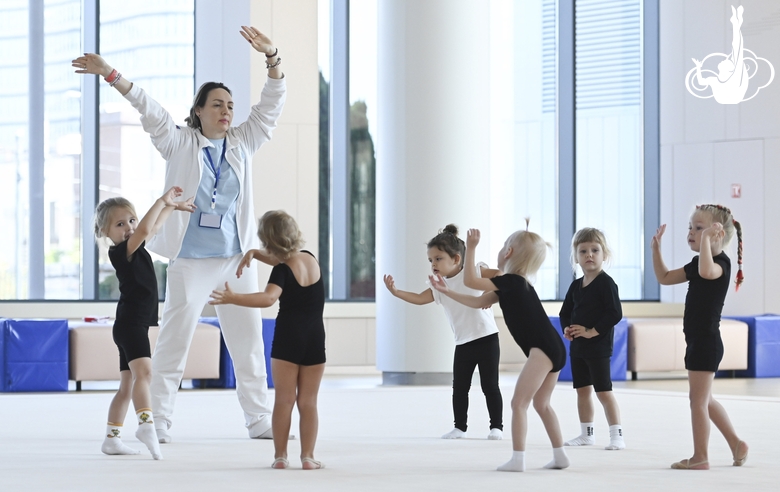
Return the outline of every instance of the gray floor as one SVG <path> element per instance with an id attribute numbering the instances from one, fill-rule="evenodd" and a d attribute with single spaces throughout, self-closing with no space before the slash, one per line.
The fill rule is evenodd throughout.
<path id="1" fill-rule="evenodd" d="M 615 383 L 615 392 L 620 404 L 628 450 L 604 451 L 609 436 L 603 413 L 596 412 L 597 446 L 567 450 L 573 466 L 560 472 L 541 468 L 551 457 L 550 446 L 538 416 L 530 414 L 527 454 L 528 472 L 518 474 L 493 471 L 512 454 L 508 429 L 504 441 L 487 441 L 487 412 L 478 385 L 473 388 L 468 439 L 445 441 L 438 437 L 451 428 L 450 388 L 442 386 L 424 387 L 381 387 L 379 376 L 326 376 L 320 396 L 320 433 L 316 454 L 328 467 L 320 471 L 300 471 L 298 460 L 291 460 L 294 470 L 271 470 L 273 443 L 247 439 L 234 390 L 182 390 L 179 395 L 172 434 L 175 442 L 163 446 L 164 461 L 154 462 L 146 452 L 138 456 L 110 457 L 99 452 L 111 390 L 97 390 L 52 394 L 0 394 L 0 491 L 74 490 L 151 491 L 281 490 L 354 491 L 393 490 L 539 490 L 666 490 L 776 490 L 780 474 L 776 465 L 777 417 L 780 413 L 780 380 L 716 380 L 715 392 L 728 411 L 739 433 L 751 446 L 749 461 L 743 468 L 731 467 L 731 452 L 714 427 L 710 447 L 710 472 L 676 471 L 669 469 L 670 463 L 692 454 L 686 380 L 677 378 L 647 379 L 659 375 L 640 375 L 640 381 Z M 567 439 L 579 433 L 575 394 L 568 383 L 559 383 L 552 400 Z M 505 401 L 505 422 L 511 417 L 509 406 L 516 374 L 503 373 L 501 383 Z M 132 437 L 125 442 L 140 450 L 144 446 Z M 296 456 L 300 443 L 292 441 L 289 454 Z M 127 428 L 131 436 L 135 427 L 129 415 Z"/>

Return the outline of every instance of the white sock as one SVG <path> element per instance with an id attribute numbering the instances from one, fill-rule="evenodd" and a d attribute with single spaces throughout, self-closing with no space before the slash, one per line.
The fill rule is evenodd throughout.
<path id="1" fill-rule="evenodd" d="M 447 433 L 442 436 L 442 439 L 456 439 L 465 438 L 467 433 L 457 428 L 454 428 L 454 429 Z"/>
<path id="2" fill-rule="evenodd" d="M 140 451 L 136 450 L 125 445 L 121 439 L 121 434 L 122 424 L 107 423 L 106 436 L 101 447 L 101 451 L 105 454 L 110 455 L 133 455 L 140 454 Z"/>
<path id="3" fill-rule="evenodd" d="M 502 440 L 503 438 L 503 433 L 501 429 L 495 428 L 491 428 L 489 434 L 487 438 L 489 440 Z"/>
<path id="4" fill-rule="evenodd" d="M 623 439 L 622 428 L 620 424 L 609 426 L 610 436 L 610 441 L 609 445 L 604 448 L 607 450 L 621 450 L 626 448 L 625 443 Z"/>
<path id="5" fill-rule="evenodd" d="M 498 471 L 525 472 L 525 460 L 524 451 L 513 451 L 512 458 L 507 462 L 499 466 L 497 469 Z"/>
<path id="6" fill-rule="evenodd" d="M 553 448 L 553 460 L 544 466 L 544 468 L 551 469 L 564 469 L 570 466 L 570 462 L 563 447 L 559 448 Z"/>
<path id="7" fill-rule="evenodd" d="M 581 435 L 576 438 L 570 440 L 565 442 L 565 446 L 576 446 L 591 445 L 595 444 L 595 437 L 594 422 L 588 422 L 586 423 L 581 423 Z"/>
<path id="8" fill-rule="evenodd" d="M 137 439 L 138 439 L 146 445 L 155 461 L 163 458 L 160 450 L 158 438 L 154 425 L 151 409 L 146 409 L 141 409 L 137 411 L 138 427 L 135 434 Z"/>

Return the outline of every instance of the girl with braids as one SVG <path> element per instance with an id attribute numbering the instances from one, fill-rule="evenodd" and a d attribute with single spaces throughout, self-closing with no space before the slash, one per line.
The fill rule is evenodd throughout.
<path id="1" fill-rule="evenodd" d="M 528 358 L 517 380 L 512 401 L 512 433 L 513 455 L 509 461 L 498 467 L 498 471 L 525 472 L 525 451 L 528 419 L 527 410 L 532 402 L 543 423 L 553 447 L 553 460 L 544 467 L 550 469 L 564 469 L 570 465 L 565 449 L 557 416 L 549 402 L 560 372 L 566 361 L 566 352 L 563 342 L 550 321 L 538 296 L 529 280 L 533 278 L 544 261 L 549 245 L 539 235 L 527 230 L 515 232 L 508 237 L 498 255 L 498 266 L 503 274 L 488 278 L 478 277 L 474 262 L 475 251 L 480 239 L 480 230 L 472 229 L 468 231 L 465 266 L 465 285 L 469 288 L 484 292 L 480 297 L 453 291 L 439 275 L 430 276 L 431 284 L 435 289 L 456 301 L 473 308 L 486 308 L 498 301 L 502 310 L 507 327 L 515 340 Z"/>
<path id="2" fill-rule="evenodd" d="M 454 419 L 454 429 L 442 436 L 443 439 L 458 439 L 466 436 L 467 426 L 468 396 L 474 371 L 478 365 L 482 390 L 486 399 L 490 420 L 489 440 L 502 440 L 502 422 L 503 402 L 499 387 L 499 358 L 500 354 L 498 332 L 492 311 L 467 307 L 433 289 L 429 288 L 419 294 L 397 289 L 392 275 L 384 275 L 384 281 L 387 288 L 394 296 L 412 304 L 423 305 L 433 302 L 442 305 L 454 334 L 456 345 L 453 364 L 453 393 L 452 400 Z M 477 296 L 483 292 L 464 286 L 463 262 L 466 248 L 464 242 L 457 236 L 458 228 L 451 224 L 427 243 L 429 261 L 433 274 L 442 276 L 448 288 L 456 292 Z M 486 264 L 478 263 L 478 275 L 484 279 L 497 275 L 498 271 L 488 269 Z"/>
<path id="3" fill-rule="evenodd" d="M 713 398 L 711 390 L 714 376 L 723 355 L 723 345 L 719 329 L 721 314 L 729 283 L 731 268 L 730 260 L 724 250 L 736 231 L 738 242 L 738 262 L 739 268 L 736 278 L 737 289 L 742 282 L 742 227 L 733 217 L 729 209 L 720 205 L 705 204 L 697 207 L 690 219 L 688 237 L 688 244 L 693 251 L 700 254 L 684 267 L 673 270 L 667 268 L 661 255 L 661 239 L 667 226 L 661 224 L 651 242 L 654 270 L 659 283 L 663 285 L 673 285 L 688 281 L 689 285 L 685 303 L 684 322 L 684 331 L 686 342 L 685 366 L 688 371 L 690 404 L 692 417 L 694 452 L 692 457 L 672 464 L 673 469 L 709 470 L 708 455 L 708 443 L 711 420 L 726 439 L 733 453 L 733 466 L 743 466 L 748 454 L 748 445 L 738 437 L 723 406 Z"/>

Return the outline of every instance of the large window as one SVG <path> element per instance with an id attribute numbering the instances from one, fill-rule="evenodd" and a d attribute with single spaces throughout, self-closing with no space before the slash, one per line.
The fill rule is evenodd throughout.
<path id="1" fill-rule="evenodd" d="M 597 227 L 605 232 L 614 255 L 607 268 L 620 287 L 622 299 L 657 299 L 657 293 L 645 278 L 649 260 L 645 246 L 651 208 L 657 208 L 657 139 L 646 140 L 649 125 L 657 124 L 657 83 L 646 95 L 647 73 L 657 74 L 657 49 L 645 60 L 646 39 L 657 39 L 657 33 L 643 33 L 647 12 L 657 24 L 657 0 L 520 0 L 490 2 L 490 40 L 477 41 L 489 46 L 490 128 L 490 170 L 491 180 L 490 257 L 494 258 L 507 236 L 530 218 L 530 228 L 552 244 L 553 250 L 537 276 L 536 288 L 542 299 L 560 299 L 575 275 L 569 261 L 572 234 L 581 227 Z M 322 131 L 320 251 L 331 259 L 328 265 L 332 287 L 340 275 L 351 280 L 344 298 L 369 297 L 374 292 L 360 292 L 356 269 L 368 276 L 374 264 L 370 256 L 373 212 L 370 164 L 373 153 L 370 149 L 376 134 L 372 115 L 375 90 L 375 0 L 320 0 L 321 30 L 321 65 L 324 74 L 321 97 L 323 120 L 333 132 L 335 119 L 350 115 L 350 149 L 341 155 L 337 150 L 341 136 Z M 343 57 L 348 75 L 328 72 Z M 334 97 L 339 87 L 347 87 L 348 97 Z M 336 157 L 348 163 L 339 172 Z M 338 249 L 348 245 L 348 253 L 338 257 Z M 338 204 L 346 193 L 349 205 Z M 351 186 L 337 187 L 345 178 Z M 349 229 L 347 241 L 342 229 Z"/>
<path id="2" fill-rule="evenodd" d="M 596 227 L 604 231 L 614 255 L 608 270 L 618 285 L 622 299 L 642 299 L 643 235 L 642 84 L 641 0 L 577 0 L 575 5 L 576 149 L 576 228 Z"/>
<path id="3" fill-rule="evenodd" d="M 376 213 L 375 188 L 376 160 L 375 156 L 376 114 L 376 23 L 377 9 L 375 0 L 320 0 L 318 4 L 320 20 L 320 49 L 319 53 L 321 114 L 320 121 L 320 229 L 319 250 L 329 300 L 373 300 L 375 293 L 375 221 Z"/>
<path id="4" fill-rule="evenodd" d="M 127 4 L 108 0 L 103 0 L 100 7 L 100 50 L 103 57 L 113 66 L 129 77 L 167 110 L 178 124 L 183 125 L 191 104 L 194 81 L 194 6 L 192 0 L 145 1 Z M 138 214 L 143 214 L 163 191 L 165 163 L 142 128 L 137 112 L 115 89 L 101 83 L 99 109 L 100 126 L 99 155 L 99 200 L 122 195 L 135 205 Z M 99 258 L 99 299 L 118 299 L 118 282 L 107 255 L 107 248 L 101 243 Z M 158 282 L 158 292 L 164 296 L 166 259 L 153 255 Z"/>
<path id="5" fill-rule="evenodd" d="M 87 49 L 84 39 L 100 39 L 99 52 L 113 65 L 142 86 L 180 120 L 188 112 L 193 85 L 194 63 L 194 0 L 150 0 L 130 2 L 79 0 L 4 0 L 0 6 L 0 102 L 0 179 L 6 199 L 0 202 L 0 226 L 7 236 L 0 244 L 0 299 L 88 299 L 114 297 L 116 293 L 111 288 L 113 274 L 102 252 L 97 270 L 84 263 L 85 251 L 95 247 L 89 226 L 96 200 L 122 194 L 132 201 L 142 214 L 162 190 L 164 163 L 140 126 L 138 115 L 114 90 L 101 83 L 98 107 L 84 95 L 86 77 L 75 74 L 70 61 Z M 100 153 L 91 157 L 85 150 L 84 142 L 99 140 Z M 85 272 L 99 271 L 103 289 L 84 288 L 97 283 L 98 279 L 85 277 Z M 91 193 L 90 184 L 99 183 L 100 194 Z M 82 18 L 82 12 L 94 13 L 96 18 Z M 86 134 L 88 128 L 94 128 L 96 135 Z"/>

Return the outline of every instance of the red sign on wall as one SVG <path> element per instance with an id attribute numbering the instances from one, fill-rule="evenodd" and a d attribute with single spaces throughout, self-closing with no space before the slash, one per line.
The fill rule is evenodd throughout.
<path id="1" fill-rule="evenodd" d="M 732 184 L 731 187 L 731 197 L 734 198 L 740 198 L 741 196 L 741 185 L 739 184 Z"/>

